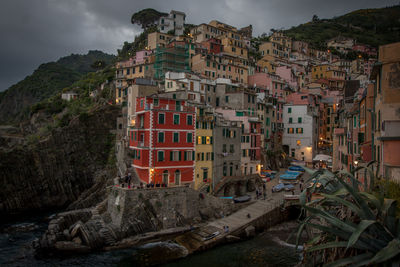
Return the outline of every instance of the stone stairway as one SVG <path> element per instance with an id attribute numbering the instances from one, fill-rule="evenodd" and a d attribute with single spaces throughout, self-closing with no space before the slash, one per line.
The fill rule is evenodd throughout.
<path id="1" fill-rule="evenodd" d="M 105 245 L 109 246 L 115 244 L 117 238 L 114 233 L 113 230 L 108 227 L 104 222 L 98 211 L 97 207 L 95 207 L 92 211 L 92 218 L 96 226 L 99 230 L 98 231 L 99 236 L 102 238 L 105 244 Z"/>

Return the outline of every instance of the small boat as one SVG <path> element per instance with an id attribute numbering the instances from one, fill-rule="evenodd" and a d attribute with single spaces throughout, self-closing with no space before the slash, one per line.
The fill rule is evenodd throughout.
<path id="1" fill-rule="evenodd" d="M 243 203 L 249 201 L 251 198 L 252 197 L 248 195 L 244 195 L 246 196 L 234 197 L 233 199 L 235 203 Z"/>
<path id="2" fill-rule="evenodd" d="M 231 196 L 227 197 L 218 197 L 221 199 L 233 199 L 233 197 Z"/>
<path id="3" fill-rule="evenodd" d="M 215 232 L 203 238 L 203 241 L 206 241 L 211 239 L 219 235 L 221 233 L 218 231 Z"/>
<path id="4" fill-rule="evenodd" d="M 293 171 L 299 171 L 304 172 L 305 171 L 304 168 L 303 168 L 300 166 L 292 165 L 294 166 L 290 166 L 288 169 L 288 170 Z"/>

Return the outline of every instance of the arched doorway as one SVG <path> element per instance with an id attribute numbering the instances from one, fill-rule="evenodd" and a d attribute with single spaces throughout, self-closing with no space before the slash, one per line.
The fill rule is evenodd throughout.
<path id="1" fill-rule="evenodd" d="M 169 175 L 168 170 L 164 170 L 162 174 L 162 178 L 163 184 L 168 185 L 169 181 Z"/>
<path id="2" fill-rule="evenodd" d="M 175 173 L 175 185 L 180 185 L 181 176 L 181 172 L 178 170 L 176 170 Z"/>

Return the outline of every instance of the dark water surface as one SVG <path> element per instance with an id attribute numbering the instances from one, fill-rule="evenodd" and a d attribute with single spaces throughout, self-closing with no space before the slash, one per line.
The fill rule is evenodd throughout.
<path id="1" fill-rule="evenodd" d="M 252 239 L 241 242 L 225 245 L 200 253 L 192 255 L 180 260 L 163 265 L 168 267 L 181 266 L 205 266 L 209 267 L 216 266 L 293 266 L 299 262 L 300 255 L 291 247 L 282 245 L 282 241 L 286 241 L 296 229 L 297 225 L 295 222 L 287 222 L 274 227 Z M 130 249 L 106 252 L 100 252 L 66 258 L 54 258 L 38 259 L 34 257 L 34 252 L 31 246 L 32 241 L 41 236 L 47 228 L 47 222 L 41 218 L 32 218 L 31 220 L 27 220 L 13 224 L 1 225 L 0 232 L 0 266 L 100 266 L 133 266 L 131 259 L 131 255 L 136 250 Z M 294 243 L 294 236 L 293 235 L 289 243 Z"/>

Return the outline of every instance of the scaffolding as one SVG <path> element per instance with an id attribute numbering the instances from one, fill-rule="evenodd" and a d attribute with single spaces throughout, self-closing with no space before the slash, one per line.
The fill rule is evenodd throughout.
<path id="1" fill-rule="evenodd" d="M 154 65 L 155 73 L 155 79 L 162 79 L 165 77 L 165 73 L 169 71 L 178 72 L 190 72 L 189 57 L 189 53 L 188 44 L 183 45 L 179 44 L 174 46 L 168 47 L 157 47 L 155 53 L 155 61 Z"/>

